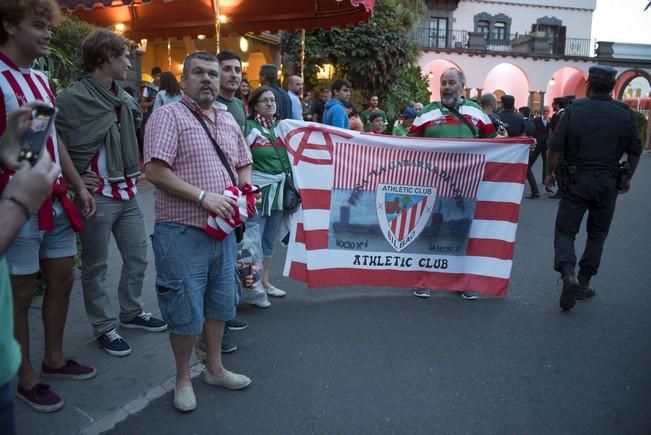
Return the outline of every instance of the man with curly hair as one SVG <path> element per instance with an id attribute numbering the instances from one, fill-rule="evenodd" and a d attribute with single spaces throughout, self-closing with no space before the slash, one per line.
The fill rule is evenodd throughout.
<path id="1" fill-rule="evenodd" d="M 67 182 L 74 192 L 84 217 L 94 214 L 95 203 L 74 167 L 66 150 L 57 140 L 57 133 L 51 133 L 44 145 L 53 161 L 60 164 L 62 173 L 53 184 L 52 193 L 37 213 L 31 215 L 6 253 L 9 266 L 14 303 L 14 332 L 23 354 L 18 372 L 17 396 L 33 409 L 42 412 L 53 412 L 62 408 L 64 403 L 62 398 L 41 381 L 41 377 L 61 377 L 73 379 L 88 379 L 95 376 L 96 370 L 63 357 L 63 335 L 73 278 L 73 258 L 77 251 L 74 231 L 81 230 L 81 217 L 67 195 Z M 48 55 L 52 28 L 59 20 L 59 5 L 53 0 L 17 0 L 0 2 L 0 134 L 5 130 L 8 116 L 24 104 L 38 100 L 54 105 L 54 97 L 45 75 L 30 68 L 35 58 Z M 31 365 L 30 358 L 28 312 L 37 283 L 37 273 L 40 269 L 43 273 L 46 285 L 42 309 L 45 343 L 45 351 L 40 377 Z M 0 193 L 4 190 L 12 174 L 6 170 L 0 177 Z"/>

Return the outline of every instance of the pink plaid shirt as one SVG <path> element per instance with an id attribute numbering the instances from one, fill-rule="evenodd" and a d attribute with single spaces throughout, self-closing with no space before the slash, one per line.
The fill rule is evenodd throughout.
<path id="1" fill-rule="evenodd" d="M 198 105 L 190 97 L 184 96 L 181 101 L 162 106 L 153 113 L 147 122 L 144 140 L 144 160 L 146 164 L 155 159 L 165 162 L 177 176 L 192 185 L 207 192 L 222 194 L 227 186 L 232 184 L 231 180 L 207 134 L 195 117 L 183 103 L 189 106 L 203 117 L 214 138 L 227 158 L 236 177 L 236 169 L 252 164 L 252 157 L 239 126 L 231 114 L 224 110 L 214 109 L 216 122 L 213 122 L 202 113 Z M 204 229 L 209 215 L 208 211 L 198 206 L 198 202 L 188 201 L 156 188 L 155 197 L 155 222 L 174 222 Z"/>

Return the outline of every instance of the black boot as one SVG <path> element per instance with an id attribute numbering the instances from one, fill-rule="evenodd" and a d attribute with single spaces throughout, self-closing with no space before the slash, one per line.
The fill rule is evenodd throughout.
<path id="1" fill-rule="evenodd" d="M 576 296 L 579 290 L 579 284 L 574 271 L 574 267 L 564 267 L 561 271 L 563 283 L 563 287 L 559 303 L 560 306 L 563 311 L 569 311 L 576 305 Z"/>
<path id="2" fill-rule="evenodd" d="M 596 295 L 596 291 L 592 288 L 589 287 L 589 283 L 592 276 L 579 273 L 578 277 L 579 289 L 576 295 L 576 300 L 583 300 L 592 297 Z"/>

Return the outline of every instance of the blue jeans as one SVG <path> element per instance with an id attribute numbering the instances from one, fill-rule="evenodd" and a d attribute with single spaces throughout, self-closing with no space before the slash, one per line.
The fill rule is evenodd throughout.
<path id="1" fill-rule="evenodd" d="M 260 226 L 261 238 L 262 238 L 261 243 L 264 259 L 271 259 L 275 243 L 278 238 L 280 227 L 284 212 L 280 210 L 273 210 L 270 216 L 263 216 L 259 214 L 255 215 L 250 221 L 256 223 Z"/>
<path id="2" fill-rule="evenodd" d="M 156 282 L 157 297 L 162 316 L 167 323 L 170 333 L 178 335 L 201 335 L 205 318 L 227 321 L 235 318 L 236 292 L 235 272 L 236 252 L 235 236 L 232 232 L 222 242 L 207 235 L 202 229 L 175 223 L 158 223 L 155 227 L 152 244 L 157 271 Z"/>
<path id="3" fill-rule="evenodd" d="M 0 432 L 4 435 L 15 435 L 16 431 L 15 409 L 14 396 L 15 394 L 10 381 L 0 386 Z"/>

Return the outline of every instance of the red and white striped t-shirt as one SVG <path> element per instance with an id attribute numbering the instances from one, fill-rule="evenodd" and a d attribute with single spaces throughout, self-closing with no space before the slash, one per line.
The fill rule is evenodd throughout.
<path id="1" fill-rule="evenodd" d="M 116 182 L 110 183 L 108 180 L 108 172 L 106 162 L 106 154 L 105 147 L 102 146 L 92 159 L 87 170 L 92 172 L 99 176 L 100 180 L 100 184 L 94 193 L 110 198 L 118 200 L 126 200 L 133 199 L 137 193 L 136 180 L 125 176 L 125 181 L 121 182 Z"/>
<path id="2" fill-rule="evenodd" d="M 5 131 L 8 117 L 7 115 L 27 103 L 38 100 L 54 105 L 55 99 L 46 77 L 42 72 L 29 68 L 20 68 L 13 63 L 10 59 L 0 52 L 0 135 Z M 51 134 L 47 141 L 47 148 L 53 161 L 58 162 L 59 158 L 57 146 L 57 139 L 56 134 Z"/>

